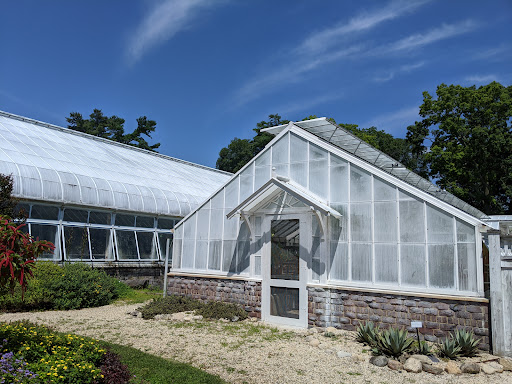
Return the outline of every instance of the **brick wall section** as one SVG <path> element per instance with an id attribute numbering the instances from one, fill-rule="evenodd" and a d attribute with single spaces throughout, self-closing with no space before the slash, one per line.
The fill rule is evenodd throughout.
<path id="1" fill-rule="evenodd" d="M 164 270 L 164 266 L 159 265 L 147 266 L 133 265 L 135 266 L 119 265 L 110 266 L 97 263 L 94 268 L 102 269 L 109 275 L 115 277 L 133 287 L 152 287 L 160 289 L 163 289 Z"/>
<path id="2" fill-rule="evenodd" d="M 313 287 L 308 287 L 308 301 L 309 322 L 310 326 L 324 327 L 329 326 L 347 330 L 355 330 L 360 321 L 371 321 L 383 328 L 393 327 L 400 328 L 407 328 L 409 332 L 414 332 L 409 326 L 412 321 L 423 321 L 423 327 L 420 331 L 428 341 L 438 341 L 448 335 L 455 329 L 462 328 L 474 332 L 477 337 L 482 339 L 481 348 L 485 350 L 489 350 L 489 324 L 488 303 L 456 300 L 450 300 L 372 293 L 357 292 Z"/>
<path id="3" fill-rule="evenodd" d="M 249 316 L 254 317 L 261 318 L 261 282 L 198 277 L 168 276 L 168 294 L 172 294 L 191 297 L 205 301 L 210 300 L 228 302 L 241 305 L 248 312 Z"/>

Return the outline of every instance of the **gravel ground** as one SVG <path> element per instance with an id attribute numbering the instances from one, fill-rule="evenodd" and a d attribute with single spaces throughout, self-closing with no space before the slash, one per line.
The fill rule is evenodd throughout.
<path id="1" fill-rule="evenodd" d="M 218 321 L 169 321 L 145 320 L 127 314 L 137 309 L 141 304 L 127 305 L 115 304 L 103 307 L 69 311 L 55 311 L 24 313 L 0 314 L 0 321 L 12 321 L 24 319 L 51 326 L 62 332 L 71 332 L 137 348 L 145 352 L 186 363 L 220 376 L 230 383 L 293 383 L 301 384 L 320 383 L 324 384 L 337 383 L 480 383 L 499 384 L 512 383 L 512 372 L 489 375 L 481 373 L 474 375 L 465 374 L 458 376 L 444 374 L 437 376 L 423 372 L 418 374 L 394 371 L 386 367 L 380 368 L 369 364 L 370 354 L 364 350 L 364 346 L 354 341 L 355 332 L 340 331 L 331 339 L 320 334 L 308 336 L 308 331 L 291 331 L 269 327 L 248 321 L 236 323 L 226 323 Z M 352 356 L 339 358 L 337 351 L 349 352 Z M 320 340 L 320 347 L 309 345 L 312 338 Z"/>

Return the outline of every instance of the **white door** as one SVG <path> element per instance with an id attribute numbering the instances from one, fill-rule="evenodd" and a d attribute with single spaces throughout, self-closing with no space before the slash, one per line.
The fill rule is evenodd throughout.
<path id="1" fill-rule="evenodd" d="M 305 214 L 284 214 L 282 215 L 266 215 L 263 221 L 264 237 L 264 243 L 262 251 L 262 319 L 269 323 L 306 328 L 308 324 L 308 296 L 306 287 L 307 281 L 311 242 L 311 234 L 308 230 L 311 226 L 311 215 Z"/>

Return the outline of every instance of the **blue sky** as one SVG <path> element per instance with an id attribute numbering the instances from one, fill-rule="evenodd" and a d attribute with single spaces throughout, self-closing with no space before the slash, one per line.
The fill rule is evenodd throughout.
<path id="1" fill-rule="evenodd" d="M 160 153 L 214 167 L 220 149 L 235 137 L 250 138 L 257 123 L 273 112 L 294 121 L 312 114 L 336 118 L 336 122 L 357 124 L 362 127 L 375 126 L 399 137 L 405 136 L 407 126 L 417 120 L 423 91 L 434 93 L 438 84 L 483 85 L 495 80 L 504 85 L 512 84 L 512 42 L 510 31 L 512 23 L 512 2 L 508 0 L 333 1 L 196 0 L 24 1 L 3 2 L 0 29 L 0 110 L 63 126 L 70 112 L 77 111 L 86 116 L 95 108 L 125 118 L 127 132 L 135 128 L 135 119 L 143 114 L 158 122 L 153 142 L 162 142 Z"/>

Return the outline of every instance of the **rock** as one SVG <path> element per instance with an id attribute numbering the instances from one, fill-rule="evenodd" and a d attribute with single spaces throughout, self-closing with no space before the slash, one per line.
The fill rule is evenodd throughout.
<path id="1" fill-rule="evenodd" d="M 430 364 L 422 363 L 422 370 L 429 373 L 436 375 L 441 375 L 443 372 L 443 368 L 440 367 L 435 365 Z"/>
<path id="2" fill-rule="evenodd" d="M 202 320 L 203 318 L 203 316 L 201 315 L 194 315 L 193 318 L 193 320 Z"/>
<path id="3" fill-rule="evenodd" d="M 494 361 L 487 363 L 496 370 L 496 373 L 502 373 L 504 370 L 503 366 L 500 364 Z"/>
<path id="4" fill-rule="evenodd" d="M 311 334 L 317 334 L 318 332 L 319 331 L 315 328 L 310 328 L 309 330 L 308 328 L 308 333 Z"/>
<path id="5" fill-rule="evenodd" d="M 328 349 L 329 345 L 327 344 L 320 344 L 318 347 L 319 349 L 324 350 Z"/>
<path id="6" fill-rule="evenodd" d="M 239 321 L 239 317 L 238 316 L 234 316 L 231 320 L 232 322 L 236 322 Z"/>
<path id="7" fill-rule="evenodd" d="M 420 361 L 421 362 L 425 364 L 431 365 L 432 363 L 432 361 L 429 357 L 425 355 L 416 354 L 411 356 L 410 357 Z"/>
<path id="8" fill-rule="evenodd" d="M 327 327 L 325 331 L 325 333 L 331 334 L 335 334 L 337 333 L 337 329 L 333 327 Z"/>
<path id="9" fill-rule="evenodd" d="M 407 372 L 418 373 L 422 371 L 422 362 L 414 358 L 411 357 L 407 359 L 404 365 L 404 368 Z"/>
<path id="10" fill-rule="evenodd" d="M 370 358 L 370 363 L 377 366 L 382 367 L 387 366 L 389 360 L 386 357 L 381 355 L 382 356 L 374 356 Z"/>
<path id="11" fill-rule="evenodd" d="M 306 336 L 305 340 L 308 342 L 309 342 L 314 339 L 316 339 L 316 337 L 312 335 L 308 335 L 310 336 Z"/>
<path id="12" fill-rule="evenodd" d="M 476 363 L 467 362 L 469 363 L 464 363 L 460 368 L 462 373 L 477 374 L 480 372 L 480 365 Z"/>
<path id="13" fill-rule="evenodd" d="M 351 355 L 353 354 L 343 351 L 337 351 L 336 355 L 337 355 L 338 358 L 345 358 L 353 356 Z"/>
<path id="14" fill-rule="evenodd" d="M 327 348 L 327 349 L 322 350 L 327 354 L 332 354 L 336 352 L 335 350 Z"/>
<path id="15" fill-rule="evenodd" d="M 452 361 L 450 361 L 446 364 L 445 369 L 445 371 L 449 374 L 451 374 L 458 375 L 462 373 L 460 368 L 459 368 L 458 364 Z"/>
<path id="16" fill-rule="evenodd" d="M 481 368 L 482 372 L 488 375 L 490 375 L 496 373 L 497 373 L 497 369 L 496 369 L 492 366 L 489 364 L 485 363 L 481 365 Z"/>
<path id="17" fill-rule="evenodd" d="M 503 357 L 499 359 L 498 363 L 503 367 L 504 371 L 512 371 L 512 359 L 504 358 Z"/>
<path id="18" fill-rule="evenodd" d="M 172 320 L 179 321 L 183 321 L 185 316 L 186 315 L 182 312 L 178 313 L 174 313 L 172 316 Z"/>
<path id="19" fill-rule="evenodd" d="M 351 358 L 352 361 L 357 363 L 366 361 L 366 357 L 362 355 L 353 355 Z"/>
<path id="20" fill-rule="evenodd" d="M 189 314 L 187 314 L 183 317 L 183 321 L 192 321 L 194 316 Z"/>
<path id="21" fill-rule="evenodd" d="M 252 317 L 248 318 L 250 321 L 251 322 L 257 322 L 258 320 L 258 318 L 256 317 Z"/>
<path id="22" fill-rule="evenodd" d="M 403 364 L 396 360 L 389 360 L 387 365 L 390 369 L 399 371 L 403 370 Z"/>
<path id="23" fill-rule="evenodd" d="M 133 312 L 128 312 L 127 314 L 132 316 L 135 317 L 139 317 L 139 314 L 142 314 L 138 311 L 131 311 Z"/>
<path id="24" fill-rule="evenodd" d="M 222 318 L 220 319 L 219 320 L 219 321 L 225 323 L 229 323 L 230 321 L 230 320 Z"/>
<path id="25" fill-rule="evenodd" d="M 319 347 L 320 343 L 319 340 L 315 339 L 313 339 L 309 342 L 310 346 L 315 347 Z"/>
<path id="26" fill-rule="evenodd" d="M 431 362 L 435 363 L 439 363 L 441 361 L 438 358 L 432 355 L 427 357 L 431 360 Z"/>

